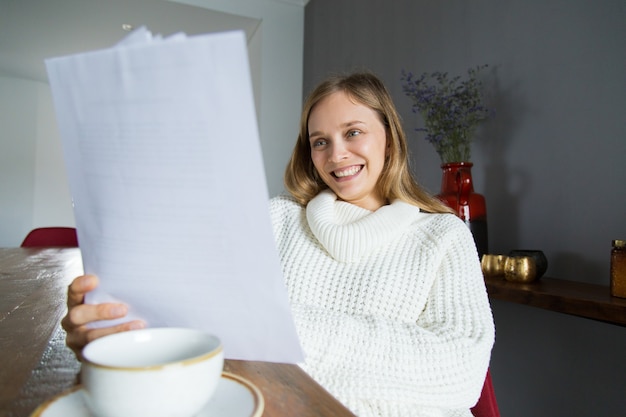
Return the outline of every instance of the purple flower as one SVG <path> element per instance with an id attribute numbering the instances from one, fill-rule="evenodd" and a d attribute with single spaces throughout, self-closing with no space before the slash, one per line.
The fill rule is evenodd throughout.
<path id="1" fill-rule="evenodd" d="M 474 130 L 479 123 L 487 118 L 492 114 L 492 110 L 482 104 L 480 90 L 482 86 L 477 77 L 480 71 L 488 65 L 468 69 L 468 79 L 462 81 L 460 76 L 449 78 L 446 72 L 423 73 L 417 78 L 410 72 L 402 71 L 403 91 L 413 101 L 412 112 L 422 114 L 425 126 L 415 130 L 426 133 L 425 139 L 434 145 L 443 162 L 470 161 L 470 143 Z"/>

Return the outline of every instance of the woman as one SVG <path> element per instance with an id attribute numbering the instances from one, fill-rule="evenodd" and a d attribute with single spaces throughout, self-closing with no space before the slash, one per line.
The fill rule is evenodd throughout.
<path id="1" fill-rule="evenodd" d="M 272 198 L 270 211 L 276 240 L 296 325 L 306 356 L 305 370 L 359 416 L 471 416 L 469 409 L 477 401 L 485 376 L 494 339 L 494 326 L 475 247 L 469 229 L 441 203 L 423 191 L 409 173 L 406 140 L 392 100 L 380 80 L 369 74 L 354 74 L 346 77 L 332 77 L 313 91 L 304 106 L 298 139 L 285 173 L 285 183 L 290 195 Z M 70 285 L 68 301 L 69 311 L 63 322 L 68 334 L 67 344 L 77 352 L 89 341 L 108 333 L 144 326 L 142 322 L 133 322 L 107 329 L 90 329 L 85 326 L 93 320 L 124 316 L 125 306 L 110 304 L 92 306 L 82 305 L 83 295 L 97 285 L 96 277 L 82 276 Z"/>

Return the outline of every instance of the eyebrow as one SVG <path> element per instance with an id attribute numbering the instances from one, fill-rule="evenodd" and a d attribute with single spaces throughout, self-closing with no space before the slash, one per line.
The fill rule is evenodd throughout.
<path id="1" fill-rule="evenodd" d="M 341 128 L 347 128 L 351 127 L 355 125 L 361 124 L 365 125 L 366 123 L 362 121 L 358 120 L 353 120 L 355 121 L 351 121 L 341 124 Z M 311 137 L 320 136 L 324 136 L 323 132 L 319 131 L 314 131 L 314 132 L 308 134 L 309 140 Z"/>

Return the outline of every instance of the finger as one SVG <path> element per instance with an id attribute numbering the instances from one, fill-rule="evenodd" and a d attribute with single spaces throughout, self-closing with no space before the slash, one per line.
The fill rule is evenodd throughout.
<path id="1" fill-rule="evenodd" d="M 128 309 L 126 305 L 117 303 L 103 303 L 101 304 L 80 304 L 70 308 L 62 321 L 62 325 L 65 330 L 69 332 L 76 328 L 95 321 L 115 319 L 124 317 L 127 313 Z"/>
<path id="2" fill-rule="evenodd" d="M 114 326 L 103 328 L 99 328 L 91 329 L 86 326 L 82 326 L 76 329 L 72 332 L 67 332 L 66 342 L 67 346 L 72 349 L 78 358 L 82 358 L 81 353 L 82 349 L 90 342 L 104 336 L 125 331 L 141 329 L 146 327 L 146 323 L 140 320 L 136 320 Z"/>
<path id="3" fill-rule="evenodd" d="M 68 298 L 67 302 L 68 308 L 70 308 L 76 305 L 84 303 L 84 297 L 87 292 L 91 291 L 97 287 L 99 282 L 98 278 L 94 275 L 84 275 L 78 277 L 72 282 L 68 288 Z"/>

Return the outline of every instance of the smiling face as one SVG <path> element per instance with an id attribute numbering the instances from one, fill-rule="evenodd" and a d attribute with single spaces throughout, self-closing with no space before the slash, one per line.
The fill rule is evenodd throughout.
<path id="1" fill-rule="evenodd" d="M 312 162 L 320 177 L 340 199 L 372 211 L 379 208 L 387 202 L 378 192 L 376 185 L 384 167 L 387 145 L 386 130 L 377 113 L 370 108 L 353 100 L 342 90 L 329 95 L 317 103 L 311 111 L 308 122 L 309 139 Z"/>

